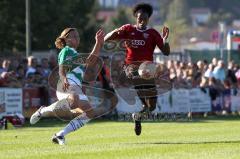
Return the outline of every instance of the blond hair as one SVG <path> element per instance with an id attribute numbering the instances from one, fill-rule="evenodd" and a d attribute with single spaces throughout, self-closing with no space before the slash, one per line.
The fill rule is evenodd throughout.
<path id="1" fill-rule="evenodd" d="M 56 38 L 55 43 L 56 48 L 61 49 L 65 47 L 66 45 L 66 39 L 72 30 L 73 31 L 78 29 L 75 28 L 67 28 L 63 30 L 60 36 Z"/>

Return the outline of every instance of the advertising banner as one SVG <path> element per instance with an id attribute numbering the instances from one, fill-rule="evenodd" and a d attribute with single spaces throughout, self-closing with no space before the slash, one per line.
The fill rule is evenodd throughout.
<path id="1" fill-rule="evenodd" d="M 22 89 L 10 88 L 0 88 L 0 118 L 2 118 L 2 116 L 9 114 L 13 114 L 18 113 L 22 114 Z"/>

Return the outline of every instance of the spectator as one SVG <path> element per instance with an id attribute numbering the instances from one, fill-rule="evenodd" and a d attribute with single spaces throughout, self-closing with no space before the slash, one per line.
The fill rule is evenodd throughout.
<path id="1" fill-rule="evenodd" d="M 202 62 L 201 60 L 197 62 L 197 66 L 199 74 L 201 74 L 202 75 L 205 70 L 204 69 L 204 65 L 203 60 Z"/>
<path id="2" fill-rule="evenodd" d="M 34 74 L 36 72 L 37 60 L 37 59 L 32 56 L 29 56 L 28 59 L 28 66 L 26 74 L 26 77 L 30 76 L 28 75 L 30 74 Z"/>
<path id="3" fill-rule="evenodd" d="M 21 87 L 21 83 L 20 82 L 16 80 L 16 74 L 13 72 L 2 72 L 0 76 L 0 87 Z"/>
<path id="4" fill-rule="evenodd" d="M 235 62 L 231 61 L 228 63 L 228 67 L 226 79 L 230 82 L 233 87 L 236 88 L 237 84 L 237 79 L 235 75 L 234 67 L 234 63 Z"/>
<path id="5" fill-rule="evenodd" d="M 180 61 L 176 61 L 174 62 L 175 72 L 176 70 L 176 75 L 177 79 L 181 79 L 182 73 L 181 66 L 180 65 Z"/>
<path id="6" fill-rule="evenodd" d="M 214 77 L 210 77 L 212 78 L 209 78 L 208 83 L 209 93 L 211 100 L 212 104 L 211 102 L 212 106 L 212 111 L 218 113 L 221 109 L 221 102 L 220 104 L 219 99 L 221 92 L 221 87 L 219 87 L 215 78 Z"/>
<path id="7" fill-rule="evenodd" d="M 52 70 L 57 67 L 58 67 L 57 59 L 57 55 L 53 53 L 51 53 L 49 57 L 49 68 Z"/>
<path id="8" fill-rule="evenodd" d="M 205 72 L 208 68 L 208 64 L 209 65 L 207 60 L 205 60 L 207 59 L 203 60 L 203 69 Z"/>
<path id="9" fill-rule="evenodd" d="M 187 69 L 186 74 L 187 72 L 187 78 L 186 79 L 188 84 L 192 86 L 193 84 L 193 73 L 194 75 L 193 65 L 190 61 L 187 65 Z"/>
<path id="10" fill-rule="evenodd" d="M 25 75 L 26 75 L 26 74 L 28 67 L 28 60 L 24 58 L 24 60 L 23 58 L 20 65 L 23 67 Z"/>
<path id="11" fill-rule="evenodd" d="M 239 68 L 235 74 L 236 78 L 237 78 L 238 88 L 240 88 L 240 70 Z"/>
<path id="12" fill-rule="evenodd" d="M 213 67 L 215 68 L 217 66 L 218 62 L 217 58 L 214 57 L 212 60 Z"/>
<path id="13" fill-rule="evenodd" d="M 204 88 L 208 86 L 208 79 L 206 77 L 202 76 L 201 79 L 201 81 L 199 85 L 200 88 Z"/>
<path id="14" fill-rule="evenodd" d="M 212 78 L 214 75 L 213 76 L 213 71 L 214 67 L 212 63 L 211 62 L 208 66 L 208 68 L 204 74 L 204 77 L 208 78 Z"/>
<path id="15" fill-rule="evenodd" d="M 224 83 L 224 89 L 222 93 L 224 101 L 223 99 L 223 110 L 222 114 L 226 114 L 230 112 L 231 110 L 230 111 L 231 101 L 231 84 L 230 80 L 225 80 Z"/>
<path id="16" fill-rule="evenodd" d="M 174 62 L 171 60 L 170 59 L 167 63 L 167 67 L 169 71 L 170 79 L 173 80 L 174 80 L 175 77 L 176 79 L 176 72 L 174 66 Z"/>
<path id="17" fill-rule="evenodd" d="M 202 73 L 202 69 L 201 71 L 202 65 L 201 67 L 202 63 L 201 65 L 202 62 L 200 61 L 199 60 L 197 64 L 193 64 L 193 87 L 195 87 L 199 86 L 199 85 L 201 81 Z"/>
<path id="18" fill-rule="evenodd" d="M 19 65 L 19 60 L 15 59 L 13 59 L 12 61 L 11 59 L 10 68 L 9 66 L 9 71 L 13 71 L 16 72 Z"/>
<path id="19" fill-rule="evenodd" d="M 218 65 L 214 68 L 213 73 L 214 78 L 221 81 L 223 83 L 226 77 L 225 71 L 224 68 L 224 62 L 221 60 L 219 60 L 218 63 Z"/>
<path id="20" fill-rule="evenodd" d="M 41 65 L 43 73 L 42 71 L 43 74 L 43 77 L 47 79 L 51 71 L 49 67 L 48 59 L 47 58 L 43 58 L 41 61 Z"/>
<path id="21" fill-rule="evenodd" d="M 17 81 L 18 79 L 19 83 L 20 81 L 23 88 L 25 84 L 25 74 L 24 67 L 20 65 L 21 66 L 18 66 L 16 73 Z"/>
<path id="22" fill-rule="evenodd" d="M 2 64 L 2 68 L 0 69 L 0 73 L 4 72 L 8 72 L 9 71 L 9 67 L 11 62 L 10 60 L 3 60 Z"/>

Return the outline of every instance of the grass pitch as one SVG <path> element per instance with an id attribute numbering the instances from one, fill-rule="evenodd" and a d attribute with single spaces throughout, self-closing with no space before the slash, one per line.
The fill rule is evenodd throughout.
<path id="1" fill-rule="evenodd" d="M 80 130 L 70 134 L 66 137 L 67 145 L 63 146 L 56 145 L 51 143 L 51 136 L 62 128 L 66 123 L 58 121 L 44 120 L 37 124 L 33 127 L 28 125 L 22 128 L 7 130 L 0 130 L 0 159 L 16 158 L 29 159 L 42 159 L 55 158 L 73 159 L 77 158 L 86 159 L 116 158 L 127 159 L 147 159 L 145 158 L 154 159 L 234 159 L 240 159 L 240 122 L 239 118 L 223 118 L 221 119 L 211 119 L 197 120 L 189 122 L 146 122 L 142 124 L 143 128 L 141 136 L 135 136 L 132 122 L 112 122 L 108 121 L 104 122 L 94 121 L 84 127 Z"/>

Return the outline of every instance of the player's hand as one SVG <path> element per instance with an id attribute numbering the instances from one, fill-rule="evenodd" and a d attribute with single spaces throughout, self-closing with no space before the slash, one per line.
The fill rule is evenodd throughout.
<path id="1" fill-rule="evenodd" d="M 168 38 L 169 34 L 169 28 L 165 26 L 164 26 L 162 30 L 163 39 L 166 40 Z"/>
<path id="2" fill-rule="evenodd" d="M 62 84 L 63 82 L 62 87 L 63 91 L 66 91 L 69 87 L 70 84 L 69 83 L 67 78 L 66 77 L 64 78 Z"/>
<path id="3" fill-rule="evenodd" d="M 102 29 L 99 29 L 96 34 L 95 37 L 96 42 L 102 45 L 103 45 L 104 41 L 105 33 Z"/>

